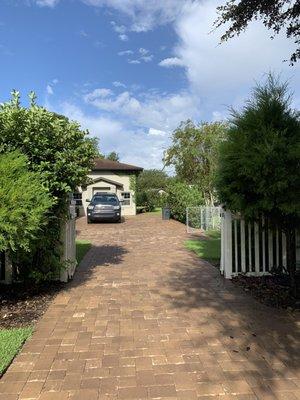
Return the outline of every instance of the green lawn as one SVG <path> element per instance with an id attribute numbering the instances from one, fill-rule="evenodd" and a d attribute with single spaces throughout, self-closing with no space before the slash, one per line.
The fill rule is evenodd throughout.
<path id="1" fill-rule="evenodd" d="M 0 330 L 0 377 L 6 369 L 8 367 L 15 356 L 21 348 L 23 344 L 32 333 L 33 329 L 32 327 L 27 327 L 23 328 L 18 328 L 6 329 Z"/>
<path id="2" fill-rule="evenodd" d="M 152 211 L 149 213 L 154 213 L 158 214 L 162 212 L 162 208 L 158 207 L 157 207 Z"/>
<path id="3" fill-rule="evenodd" d="M 206 233 L 207 239 L 194 239 L 186 241 L 185 246 L 190 250 L 194 251 L 200 258 L 204 259 L 213 263 L 217 263 L 220 261 L 221 251 L 221 235 L 219 231 L 210 231 Z"/>
<path id="4" fill-rule="evenodd" d="M 87 252 L 90 248 L 91 246 L 91 242 L 87 240 L 76 240 L 76 258 L 79 265 L 80 263 Z"/>

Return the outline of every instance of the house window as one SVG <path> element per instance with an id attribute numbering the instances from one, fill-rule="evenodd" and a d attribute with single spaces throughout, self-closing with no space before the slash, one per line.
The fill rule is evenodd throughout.
<path id="1" fill-rule="evenodd" d="M 78 193 L 73 193 L 73 198 L 76 202 L 76 206 L 81 206 L 82 204 L 82 193 L 80 193 L 76 192 Z"/>
<path id="2" fill-rule="evenodd" d="M 121 193 L 122 199 L 122 205 L 129 206 L 130 206 L 131 202 L 131 193 L 129 192 L 123 192 Z"/>

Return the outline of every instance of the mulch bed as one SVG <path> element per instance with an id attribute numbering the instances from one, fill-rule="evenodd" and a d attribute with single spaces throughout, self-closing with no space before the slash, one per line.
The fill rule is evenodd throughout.
<path id="1" fill-rule="evenodd" d="M 272 307 L 281 308 L 289 308 L 296 309 L 300 308 L 300 303 L 298 299 L 298 301 L 292 296 L 287 276 L 276 275 L 257 277 L 249 277 L 242 275 L 233 278 L 232 282 L 242 287 L 245 291 L 250 293 L 260 302 Z"/>
<path id="2" fill-rule="evenodd" d="M 35 324 L 38 319 L 43 315 L 51 301 L 55 296 L 65 285 L 59 282 L 51 282 L 38 285 L 26 283 L 28 284 L 0 285 L 0 329 L 15 328 L 23 327 Z"/>

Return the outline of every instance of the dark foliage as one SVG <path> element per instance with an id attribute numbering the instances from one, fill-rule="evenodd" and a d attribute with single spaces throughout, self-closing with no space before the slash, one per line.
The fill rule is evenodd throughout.
<path id="1" fill-rule="evenodd" d="M 267 28 L 278 34 L 284 29 L 287 37 L 294 41 L 297 49 L 290 55 L 290 63 L 293 65 L 300 57 L 300 4 L 299 0 L 230 0 L 224 5 L 217 8 L 219 18 L 214 22 L 217 28 L 224 24 L 230 24 L 228 28 L 221 38 L 221 41 L 225 41 L 243 32 L 251 21 L 260 19 Z"/>

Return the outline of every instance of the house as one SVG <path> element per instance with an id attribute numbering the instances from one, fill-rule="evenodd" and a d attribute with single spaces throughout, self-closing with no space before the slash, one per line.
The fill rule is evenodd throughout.
<path id="1" fill-rule="evenodd" d="M 135 181 L 138 174 L 143 171 L 143 168 L 106 159 L 99 159 L 101 158 L 95 160 L 94 166 L 88 177 L 93 181 L 85 188 L 79 188 L 78 192 L 74 194 L 74 198 L 76 201 L 79 211 L 79 215 L 86 215 L 86 210 L 87 204 L 86 200 L 90 200 L 95 193 L 100 192 L 115 193 L 122 202 L 122 215 L 136 215 L 136 211 L 135 194 L 134 190 L 135 186 Z"/>

